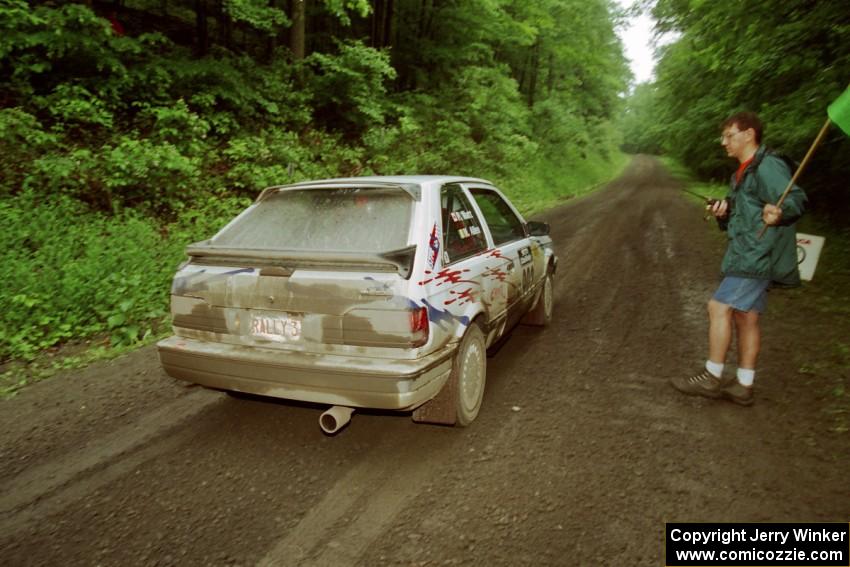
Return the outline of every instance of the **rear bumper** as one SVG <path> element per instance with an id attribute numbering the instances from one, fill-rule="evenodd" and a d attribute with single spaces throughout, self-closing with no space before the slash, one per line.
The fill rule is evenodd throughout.
<path id="1" fill-rule="evenodd" d="M 163 369 L 172 377 L 209 387 L 288 399 L 326 404 L 398 410 L 412 409 L 431 399 L 438 393 L 449 377 L 455 345 L 417 360 L 388 360 L 332 354 L 301 353 L 217 343 L 173 336 L 157 343 Z"/>

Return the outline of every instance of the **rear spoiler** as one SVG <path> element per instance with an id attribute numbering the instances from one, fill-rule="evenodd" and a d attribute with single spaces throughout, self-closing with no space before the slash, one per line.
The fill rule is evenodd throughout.
<path id="1" fill-rule="evenodd" d="M 263 190 L 255 201 L 257 203 L 267 198 L 272 194 L 283 191 L 296 190 L 331 189 L 347 188 L 354 189 L 375 189 L 398 188 L 408 193 L 413 200 L 417 201 L 421 201 L 421 190 L 419 186 L 415 184 L 408 184 L 393 182 L 372 181 L 366 182 L 335 181 L 329 180 L 330 181 L 312 182 L 307 182 L 295 184 L 269 187 Z"/>
<path id="2" fill-rule="evenodd" d="M 186 252 L 189 257 L 215 261 L 219 259 L 238 260 L 296 267 L 327 269 L 332 267 L 366 269 L 378 271 L 396 270 L 405 280 L 410 277 L 417 247 L 413 245 L 405 248 L 381 253 L 371 253 L 320 251 L 286 250 L 255 249 L 212 246 L 205 241 L 187 246 Z"/>

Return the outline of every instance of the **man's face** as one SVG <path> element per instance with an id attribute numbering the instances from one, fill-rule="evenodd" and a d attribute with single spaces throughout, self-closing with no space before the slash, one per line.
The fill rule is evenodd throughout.
<path id="1" fill-rule="evenodd" d="M 721 138 L 721 145 L 726 149 L 728 157 L 733 157 L 739 159 L 743 157 L 745 151 L 754 140 L 754 132 L 751 128 L 746 130 L 741 130 L 736 123 L 723 130 Z"/>

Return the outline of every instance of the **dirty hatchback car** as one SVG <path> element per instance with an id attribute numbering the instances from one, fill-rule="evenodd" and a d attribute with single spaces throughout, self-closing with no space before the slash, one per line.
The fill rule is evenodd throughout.
<path id="1" fill-rule="evenodd" d="M 270 188 L 211 239 L 188 246 L 188 258 L 175 275 L 170 296 L 174 335 L 158 344 L 162 365 L 170 376 L 213 388 L 333 405 L 320 422 L 327 433 L 346 423 L 353 407 L 412 410 L 415 421 L 469 425 L 480 411 L 486 379 L 486 350 L 518 322 L 544 326 L 552 318 L 553 278 L 557 262 L 545 223 L 527 223 L 499 190 L 485 180 L 443 176 L 400 176 L 324 180 Z"/>

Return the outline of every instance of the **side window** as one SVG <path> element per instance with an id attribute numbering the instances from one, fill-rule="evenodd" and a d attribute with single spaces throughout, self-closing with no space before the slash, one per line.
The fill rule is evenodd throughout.
<path id="1" fill-rule="evenodd" d="M 459 185 L 451 184 L 441 188 L 442 223 L 443 227 L 443 249 L 447 254 L 451 263 L 476 254 L 487 249 L 486 240 L 478 220 L 474 213 L 470 204 Z"/>
<path id="2" fill-rule="evenodd" d="M 499 194 L 493 191 L 479 188 L 471 188 L 470 190 L 483 215 L 490 229 L 495 246 L 526 237 L 524 226 L 522 222 Z"/>

